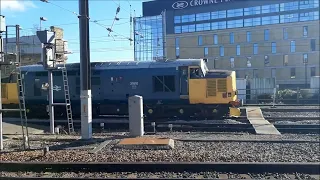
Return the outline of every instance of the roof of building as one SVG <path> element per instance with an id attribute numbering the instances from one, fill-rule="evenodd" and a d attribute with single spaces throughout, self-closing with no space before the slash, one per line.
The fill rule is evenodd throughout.
<path id="1" fill-rule="evenodd" d="M 104 62 L 93 62 L 92 61 L 91 66 L 93 70 L 115 69 L 131 69 L 152 68 L 166 68 L 184 66 L 200 66 L 202 59 L 179 59 L 177 60 L 155 61 L 139 61 L 141 62 L 133 61 L 122 61 L 116 62 L 118 61 Z M 44 71 L 44 69 L 42 65 L 36 64 L 38 65 L 33 65 L 23 66 L 21 67 L 21 71 Z M 80 69 L 80 63 L 68 63 L 70 64 L 66 64 L 66 68 L 70 70 L 75 69 Z M 57 66 L 61 66 L 63 65 L 59 65 Z"/>

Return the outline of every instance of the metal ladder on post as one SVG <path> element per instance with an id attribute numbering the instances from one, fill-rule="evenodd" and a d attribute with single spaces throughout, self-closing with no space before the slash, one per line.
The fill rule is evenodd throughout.
<path id="1" fill-rule="evenodd" d="M 25 150 L 26 148 L 26 142 L 29 150 L 30 149 L 29 136 L 27 120 L 27 115 L 25 101 L 25 95 L 22 78 L 22 75 L 20 67 L 20 63 L 17 63 L 18 70 L 16 74 L 17 74 L 17 82 L 18 90 L 19 96 L 18 94 L 19 101 L 20 117 L 22 130 L 23 140 L 23 146 Z M 27 142 L 24 141 L 26 140 Z"/>
<path id="2" fill-rule="evenodd" d="M 71 103 L 69 89 L 67 73 L 67 68 L 66 70 L 65 62 L 62 68 L 62 73 L 64 89 L 65 96 L 65 100 L 67 116 L 69 134 L 75 133 L 74 132 L 74 127 L 72 115 Z"/>

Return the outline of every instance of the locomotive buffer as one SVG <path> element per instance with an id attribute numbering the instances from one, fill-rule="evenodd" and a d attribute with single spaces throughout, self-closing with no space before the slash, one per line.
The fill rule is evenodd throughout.
<path id="1" fill-rule="evenodd" d="M 56 48 L 57 43 L 52 43 L 56 41 L 55 37 L 55 33 L 50 31 L 44 30 L 46 31 L 37 31 L 37 35 L 40 41 L 43 45 L 42 46 L 42 59 L 44 68 L 48 70 L 48 83 L 46 83 L 43 87 L 43 89 L 49 89 L 49 104 L 50 126 L 50 133 L 54 135 L 54 106 L 66 105 L 66 111 L 68 123 L 68 127 L 69 133 L 70 134 L 74 132 L 74 126 L 72 116 L 71 103 L 69 89 L 67 73 L 66 67 L 64 62 L 62 67 L 57 67 L 56 63 L 62 61 L 57 61 L 56 56 L 57 55 Z M 65 99 L 65 103 L 54 103 L 53 98 L 53 78 L 52 74 L 53 70 L 58 70 L 56 69 L 60 69 L 62 70 L 62 74 L 64 90 Z M 65 53 L 64 51 L 63 49 L 63 53 Z"/>

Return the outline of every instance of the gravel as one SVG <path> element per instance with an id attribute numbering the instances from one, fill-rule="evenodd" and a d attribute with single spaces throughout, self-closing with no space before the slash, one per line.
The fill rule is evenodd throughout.
<path id="1" fill-rule="evenodd" d="M 44 172 L 40 173 L 26 172 L 2 172 L 3 177 L 45 177 L 66 178 L 164 178 L 168 179 L 173 178 L 185 178 L 208 179 L 216 179 L 220 178 L 227 179 L 246 179 L 250 178 L 259 179 L 302 179 L 315 180 L 319 179 L 319 175 L 299 174 L 281 174 L 275 173 L 253 174 L 236 174 L 229 172 L 230 173 L 210 171 L 204 172 L 180 172 L 182 173 L 174 172 L 152 172 L 154 173 L 148 172 L 117 172 L 113 173 L 97 172 L 92 173 L 90 172 L 82 173 L 84 172 L 70 172 L 52 173 Z"/>
<path id="2" fill-rule="evenodd" d="M 269 117 L 305 117 L 303 118 L 308 117 L 319 117 L 320 120 L 320 113 L 319 111 L 315 111 L 313 112 L 262 112 L 264 117 L 266 118 Z"/>
<path id="3" fill-rule="evenodd" d="M 317 124 L 320 125 L 320 120 L 303 120 L 299 121 L 274 121 L 274 124 L 294 124 L 292 125 L 296 124 L 303 125 L 305 124 L 306 125 L 308 124 L 313 125 Z"/>
<path id="4" fill-rule="evenodd" d="M 1 156 L 0 161 L 42 161 L 65 162 L 69 161 L 80 162 L 130 162 L 135 161 L 139 162 L 144 161 L 154 161 L 179 162 L 183 161 L 188 162 L 319 162 L 319 157 L 320 151 L 319 144 L 315 143 L 296 143 L 292 144 L 288 143 L 275 143 L 223 142 L 187 142 L 175 141 L 175 149 L 171 150 L 136 150 L 112 149 L 112 145 L 110 145 L 101 150 L 98 154 L 89 154 L 87 150 L 63 150 L 51 151 L 45 156 L 43 156 L 43 152 L 38 150 L 34 151 L 20 152 L 11 152 Z M 116 140 L 112 143 L 115 144 Z"/>

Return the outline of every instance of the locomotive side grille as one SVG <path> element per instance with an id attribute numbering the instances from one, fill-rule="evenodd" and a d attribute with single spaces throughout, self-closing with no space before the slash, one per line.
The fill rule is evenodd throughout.
<path id="1" fill-rule="evenodd" d="M 217 83 L 216 85 L 216 80 L 214 79 L 207 79 L 207 95 L 210 96 L 216 96 L 216 87 Z"/>
<path id="2" fill-rule="evenodd" d="M 218 92 L 227 92 L 227 83 L 226 79 L 218 79 Z"/>

